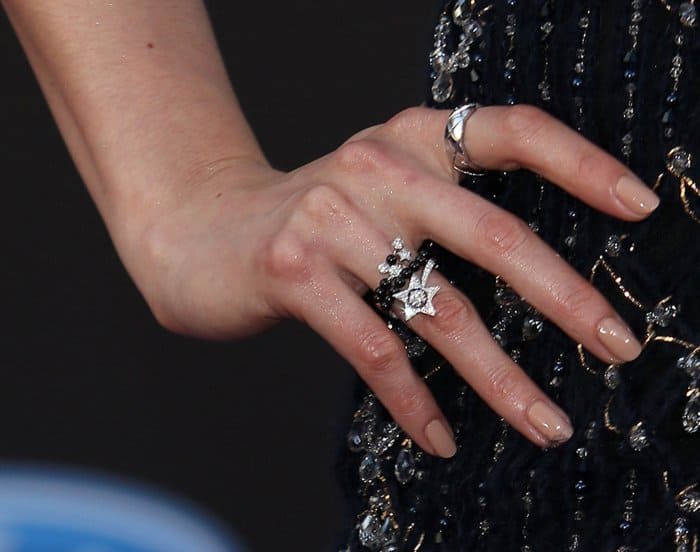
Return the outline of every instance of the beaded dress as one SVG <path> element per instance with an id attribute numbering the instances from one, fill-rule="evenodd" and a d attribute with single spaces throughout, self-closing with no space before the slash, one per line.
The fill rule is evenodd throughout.
<path id="1" fill-rule="evenodd" d="M 358 382 L 356 411 L 349 421 L 348 441 L 339 461 L 339 471 L 352 511 L 341 551 L 597 551 L 630 552 L 655 551 L 698 552 L 700 548 L 700 183 L 700 44 L 694 3 L 668 0 L 443 0 L 429 59 L 428 105 L 447 109 L 469 100 L 487 105 L 526 103 L 540 106 L 630 166 L 661 198 L 661 206 L 643 223 L 627 223 L 596 212 L 532 172 L 490 173 L 483 177 L 468 177 L 462 184 L 515 213 L 603 292 L 640 337 L 644 347 L 639 359 L 617 367 L 597 361 L 519 297 L 506 282 L 437 247 L 433 252 L 443 273 L 476 303 L 495 340 L 571 417 L 576 432 L 566 444 L 545 451 L 532 444 L 496 416 L 437 353 L 396 319 L 386 321 L 403 340 L 415 368 L 423 375 L 456 432 L 458 453 L 448 461 L 425 454 L 400 430 L 363 384 Z"/>

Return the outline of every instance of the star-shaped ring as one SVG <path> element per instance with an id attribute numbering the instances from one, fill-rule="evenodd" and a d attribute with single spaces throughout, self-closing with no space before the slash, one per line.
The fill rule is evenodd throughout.
<path id="1" fill-rule="evenodd" d="M 427 280 L 436 263 L 435 259 L 429 259 L 426 264 L 420 277 L 416 272 L 411 277 L 408 287 L 404 290 L 393 294 L 393 297 L 404 303 L 403 311 L 404 315 L 404 320 L 408 321 L 417 314 L 426 314 L 435 317 L 436 311 L 432 303 L 432 300 L 441 287 L 437 286 L 427 286 Z"/>

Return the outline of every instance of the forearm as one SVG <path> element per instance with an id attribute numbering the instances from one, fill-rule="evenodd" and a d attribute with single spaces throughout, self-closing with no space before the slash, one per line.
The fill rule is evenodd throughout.
<path id="1" fill-rule="evenodd" d="M 87 2 L 83 0 L 54 0 L 50 2 L 3 0 L 3 4 L 23 45 L 74 160 L 118 247 L 181 201 L 190 186 L 204 181 L 210 173 L 243 159 L 264 162 L 264 158 L 240 110 L 226 74 L 201 0 L 126 0 L 118 2 Z"/>

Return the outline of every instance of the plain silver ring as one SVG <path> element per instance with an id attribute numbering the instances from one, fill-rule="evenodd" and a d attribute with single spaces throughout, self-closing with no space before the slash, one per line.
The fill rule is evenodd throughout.
<path id="1" fill-rule="evenodd" d="M 452 164 L 454 169 L 460 173 L 472 176 L 484 176 L 485 170 L 472 162 L 469 157 L 463 142 L 464 130 L 468 120 L 481 105 L 475 102 L 471 102 L 453 109 L 448 118 L 445 130 L 445 138 L 446 148 L 452 155 Z"/>

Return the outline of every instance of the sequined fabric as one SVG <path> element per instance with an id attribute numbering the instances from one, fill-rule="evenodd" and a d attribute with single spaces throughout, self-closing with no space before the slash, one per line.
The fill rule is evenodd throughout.
<path id="1" fill-rule="evenodd" d="M 495 339 L 571 417 L 577 431 L 569 442 L 544 452 L 524 439 L 487 408 L 438 354 L 397 321 L 389 324 L 404 340 L 415 367 L 423 375 L 456 431 L 459 450 L 454 459 L 440 460 L 424 453 L 406 437 L 362 384 L 358 383 L 358 408 L 349 425 L 348 442 L 338 466 L 353 511 L 342 550 L 355 551 L 658 551 L 697 552 L 700 546 L 700 168 L 700 44 L 694 3 L 653 0 L 505 0 L 468 2 L 446 1 L 436 28 L 433 50 L 426 55 L 428 104 L 447 109 L 468 100 L 488 104 L 528 103 L 542 107 L 623 161 L 661 195 L 661 205 L 647 221 L 627 224 L 594 211 L 532 172 L 491 173 L 461 183 L 515 213 L 605 294 L 643 340 L 644 350 L 638 360 L 619 366 L 601 364 L 519 297 L 504 281 L 438 248 L 439 269 L 477 304 Z"/>

